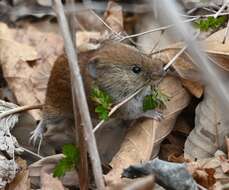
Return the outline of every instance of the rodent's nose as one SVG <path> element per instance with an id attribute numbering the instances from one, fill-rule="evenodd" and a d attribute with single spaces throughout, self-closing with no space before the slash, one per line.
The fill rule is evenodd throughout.
<path id="1" fill-rule="evenodd" d="M 164 70 L 160 70 L 162 71 L 151 71 L 149 74 L 150 79 L 153 80 L 157 80 L 161 78 L 161 76 L 162 78 L 164 74 Z"/>

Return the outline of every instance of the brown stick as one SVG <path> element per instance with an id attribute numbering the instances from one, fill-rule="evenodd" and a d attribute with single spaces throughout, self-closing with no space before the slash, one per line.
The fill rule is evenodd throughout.
<path id="1" fill-rule="evenodd" d="M 89 181 L 88 164 L 87 149 L 86 142 L 84 136 L 83 126 L 81 124 L 81 120 L 78 107 L 76 98 L 76 94 L 74 93 L 74 89 L 72 84 L 73 107 L 75 122 L 75 126 L 76 130 L 75 134 L 76 138 L 76 146 L 80 147 L 79 148 L 80 154 L 80 163 L 78 168 L 79 172 L 79 181 L 80 189 L 83 190 L 88 190 L 89 186 Z M 74 48 L 76 51 L 76 31 L 75 20 L 75 16 L 74 12 L 73 12 L 69 14 L 69 19 L 68 17 L 70 29 Z M 72 6 L 76 5 L 75 4 L 74 0 L 68 0 L 67 3 L 67 5 Z"/>
<path id="2" fill-rule="evenodd" d="M 65 16 L 63 6 L 60 0 L 53 0 L 54 9 L 56 12 L 60 27 L 61 31 L 62 32 L 65 44 L 65 48 L 69 63 L 71 74 L 73 80 L 72 84 L 74 89 L 73 93 L 75 93 L 77 102 L 79 106 L 79 110 L 82 121 L 83 126 L 86 140 L 91 160 L 94 175 L 95 181 L 97 188 L 101 190 L 105 189 L 101 165 L 101 163 L 97 149 L 95 137 L 92 130 L 92 124 L 90 116 L 86 98 L 82 79 L 77 61 L 77 55 L 75 51 L 74 50 L 74 46 L 71 37 L 68 24 Z"/>
<path id="3" fill-rule="evenodd" d="M 4 112 L 0 114 L 0 119 L 9 115 L 10 115 L 20 112 L 29 110 L 34 109 L 40 109 L 42 108 L 42 104 L 37 104 L 39 105 L 29 105 L 17 107 Z"/>

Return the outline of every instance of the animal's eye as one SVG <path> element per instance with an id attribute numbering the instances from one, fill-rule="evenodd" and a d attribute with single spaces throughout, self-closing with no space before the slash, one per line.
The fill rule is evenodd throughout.
<path id="1" fill-rule="evenodd" d="M 139 66 L 135 65 L 132 67 L 132 71 L 137 74 L 139 74 L 141 72 L 141 68 Z"/>

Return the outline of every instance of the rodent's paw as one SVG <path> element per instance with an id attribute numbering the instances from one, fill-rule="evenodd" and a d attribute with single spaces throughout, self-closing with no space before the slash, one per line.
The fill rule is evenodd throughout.
<path id="1" fill-rule="evenodd" d="M 161 121 L 163 118 L 163 113 L 159 111 L 153 110 L 149 110 L 145 112 L 143 116 L 146 117 L 154 119 L 158 121 Z"/>
<path id="2" fill-rule="evenodd" d="M 35 130 L 31 132 L 31 136 L 29 140 L 29 142 L 33 144 L 35 146 L 36 143 L 39 138 L 41 142 L 42 141 L 43 135 L 43 128 L 42 128 L 38 125 L 36 129 Z"/>

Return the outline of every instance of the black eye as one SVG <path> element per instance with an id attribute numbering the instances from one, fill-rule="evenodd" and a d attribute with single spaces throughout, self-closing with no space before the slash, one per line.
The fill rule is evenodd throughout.
<path id="1" fill-rule="evenodd" d="M 135 65 L 136 66 L 133 66 L 132 70 L 134 73 L 139 74 L 141 72 L 141 68 L 139 66 Z"/>

